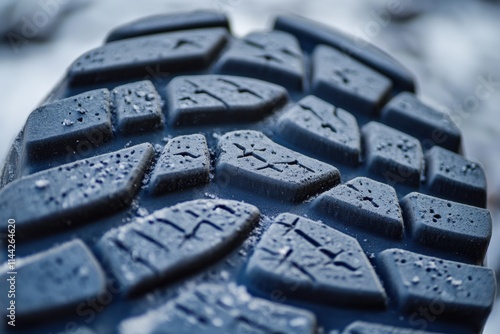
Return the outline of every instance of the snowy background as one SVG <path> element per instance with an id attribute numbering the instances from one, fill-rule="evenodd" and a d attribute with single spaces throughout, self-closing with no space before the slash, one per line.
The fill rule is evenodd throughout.
<path id="1" fill-rule="evenodd" d="M 199 9 L 223 10 L 229 16 L 234 34 L 241 36 L 253 30 L 261 30 L 270 26 L 276 14 L 297 14 L 331 25 L 372 42 L 393 55 L 416 75 L 420 98 L 438 108 L 449 111 L 463 132 L 466 155 L 482 163 L 487 173 L 489 190 L 489 207 L 494 216 L 494 235 L 488 256 L 488 265 L 500 272 L 500 232 L 497 227 L 500 221 L 500 169 L 498 163 L 500 156 L 500 46 L 500 4 L 494 1 L 442 0 L 364 0 L 350 1 L 328 0 L 254 0 L 250 1 L 236 0 L 147 0 L 135 1 L 113 0 L 0 0 L 0 33 L 14 32 L 29 38 L 5 40 L 0 46 L 0 165 L 2 165 L 8 149 L 29 114 L 64 75 L 66 69 L 74 59 L 86 51 L 102 44 L 107 32 L 118 25 L 152 14 Z M 496 334 L 500 325 L 500 308 L 496 307 L 484 333 Z M 485 82 L 490 82 L 488 94 L 478 97 L 477 90 Z M 391 14 L 390 7 L 398 4 L 401 9 L 398 14 Z"/>

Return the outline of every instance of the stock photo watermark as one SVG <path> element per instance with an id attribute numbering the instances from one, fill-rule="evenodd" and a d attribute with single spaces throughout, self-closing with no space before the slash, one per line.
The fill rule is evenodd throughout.
<path id="1" fill-rule="evenodd" d="M 7 276 L 6 280 L 7 282 L 7 298 L 8 302 L 7 311 L 7 323 L 9 326 L 16 327 L 16 277 L 17 273 L 16 268 L 16 225 L 16 221 L 13 219 L 9 219 L 7 222 Z"/>

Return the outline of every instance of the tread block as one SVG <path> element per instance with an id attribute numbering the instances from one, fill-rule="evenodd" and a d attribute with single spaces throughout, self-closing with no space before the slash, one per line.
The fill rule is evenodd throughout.
<path id="1" fill-rule="evenodd" d="M 388 183 L 401 183 L 413 186 L 418 186 L 420 182 L 421 174 L 423 167 L 423 155 L 420 143 L 417 139 L 397 130 L 376 122 L 370 122 L 362 128 L 363 143 L 366 153 L 366 159 L 369 171 L 385 178 Z"/>
<path id="2" fill-rule="evenodd" d="M 357 321 L 350 324 L 341 334 L 439 334 L 425 331 L 409 329 L 396 327 L 374 323 L 372 323 L 361 321 Z"/>
<path id="3" fill-rule="evenodd" d="M 16 310 L 16 315 L 23 321 L 30 319 L 40 320 L 43 316 L 50 319 L 57 314 L 74 312 L 76 305 L 90 298 L 95 298 L 104 292 L 106 281 L 105 276 L 100 266 L 86 245 L 79 239 L 75 239 L 40 253 L 22 259 L 17 261 L 17 273 L 15 283 L 17 288 L 15 292 Z M 10 276 L 6 270 L 0 273 L 2 282 L 6 281 Z M 0 295 L 3 306 L 8 304 L 7 293 Z M 7 312 L 3 309 L 2 313 Z"/>
<path id="4" fill-rule="evenodd" d="M 430 305 L 435 305 L 433 309 L 439 311 L 434 313 L 435 318 L 452 319 L 460 323 L 467 323 L 481 325 L 486 319 L 493 305 L 496 287 L 495 275 L 492 269 L 449 261 L 422 255 L 399 249 L 389 249 L 384 251 L 378 256 L 379 266 L 387 283 L 391 288 L 390 292 L 404 311 L 409 313 L 418 310 L 423 307 L 428 309 Z"/>
<path id="5" fill-rule="evenodd" d="M 126 39 L 109 43 L 88 52 L 79 57 L 70 67 L 68 71 L 69 82 L 74 85 L 122 79 L 139 76 L 165 74 L 187 70 L 195 70 L 202 69 L 209 65 L 227 41 L 227 30 L 223 28 L 210 28 L 206 29 L 170 32 Z"/>
<path id="6" fill-rule="evenodd" d="M 449 201 L 414 192 L 405 196 L 401 201 L 401 205 L 404 215 L 404 219 L 414 239 L 423 244 L 439 248 L 450 251 L 458 252 L 472 257 L 479 263 L 483 261 L 491 237 L 492 229 L 492 220 L 489 211 L 485 209 Z"/>
<path id="7" fill-rule="evenodd" d="M 206 140 L 204 136 L 199 133 L 194 135 L 189 135 L 176 137 L 170 140 L 166 145 L 157 163 L 151 178 L 150 185 L 151 192 L 156 194 L 173 191 L 200 184 L 208 183 L 210 174 L 210 156 Z"/>
<path id="8" fill-rule="evenodd" d="M 385 307 L 386 295 L 371 265 L 366 257 L 357 240 L 323 224 L 295 215 L 286 213 L 278 216 L 262 237 L 249 261 L 246 273 L 255 287 L 265 293 L 271 293 L 276 290 L 282 291 L 284 294 L 317 302 L 358 307 Z"/>
<path id="9" fill-rule="evenodd" d="M 275 143 L 258 131 L 242 130 L 227 133 L 220 138 L 218 147 L 219 153 L 216 172 L 226 172 L 230 179 L 229 183 L 282 200 L 287 200 L 297 202 L 305 199 L 325 189 L 331 188 L 340 182 L 340 173 L 335 167 L 310 158 L 288 149 Z"/>
<path id="10" fill-rule="evenodd" d="M 245 288 L 231 283 L 227 285 L 219 285 L 211 283 L 205 283 L 181 293 L 177 298 L 158 308 L 136 317 L 125 320 L 119 326 L 119 334 L 151 334 L 155 333 L 178 334 L 204 333 L 208 334 L 227 333 L 251 333 L 262 334 L 266 333 L 309 334 L 316 333 L 316 318 L 312 312 L 295 307 L 288 306 L 253 297 L 246 292 Z"/>
<path id="11" fill-rule="evenodd" d="M 383 51 L 371 44 L 358 38 L 348 35 L 338 30 L 298 16 L 278 16 L 275 22 L 274 29 L 288 32 L 296 36 L 304 49 L 310 50 L 318 44 L 325 44 L 343 52 L 383 74 L 389 78 L 394 82 L 394 89 L 396 92 L 403 91 L 415 92 L 414 76 L 400 63 Z"/>
<path id="12" fill-rule="evenodd" d="M 126 135 L 145 132 L 160 128 L 163 126 L 162 102 L 160 97 L 153 84 L 149 81 L 144 81 L 136 82 L 120 86 L 113 89 L 113 104 L 117 127 L 120 132 Z"/>
<path id="13" fill-rule="evenodd" d="M 106 39 L 106 43 L 129 38 L 178 30 L 198 29 L 201 28 L 220 27 L 229 28 L 227 17 L 221 13 L 210 11 L 200 10 L 198 11 L 170 14 L 163 14 L 146 17 L 123 25 L 111 31 Z"/>
<path id="14" fill-rule="evenodd" d="M 96 216 L 109 214 L 116 211 L 130 203 L 154 154 L 151 144 L 142 144 L 136 146 L 42 171 L 19 179 L 9 184 L 0 191 L 0 218 L 6 223 L 8 218 L 16 219 L 16 229 L 19 234 L 35 234 L 39 232 L 55 232 L 55 228 L 87 220 Z"/>
<path id="15" fill-rule="evenodd" d="M 486 207 L 487 198 L 486 187 L 486 180 L 484 172 L 480 164 L 466 159 L 460 155 L 442 148 L 435 146 L 427 152 L 426 156 L 427 168 L 427 182 L 432 193 L 444 198 L 480 207 Z"/>
<path id="16" fill-rule="evenodd" d="M 249 230 L 258 222 L 260 214 L 258 209 L 251 205 L 234 201 L 218 200 L 196 200 L 179 204 L 175 206 L 157 211 L 147 217 L 137 219 L 131 223 L 112 230 L 105 234 L 98 243 L 98 247 L 114 275 L 128 295 L 135 294 L 161 281 L 169 281 L 217 260 L 228 252 L 244 238 Z"/>
<path id="17" fill-rule="evenodd" d="M 105 89 L 98 89 L 50 103 L 39 107 L 32 112 L 26 122 L 24 133 L 24 144 L 30 157 L 41 158 L 51 155 L 72 152 L 76 150 L 80 141 L 89 141 L 95 146 L 99 146 L 112 139 L 112 132 L 109 91 Z"/>
<path id="18" fill-rule="evenodd" d="M 239 77 L 218 75 L 201 75 L 199 76 L 183 76 L 174 78 L 168 86 L 169 114 L 169 123 L 175 125 L 184 125 L 254 121 L 260 119 L 285 103 L 287 99 L 287 91 L 282 87 L 259 80 Z"/>
<path id="19" fill-rule="evenodd" d="M 449 114 L 439 111 L 428 106 L 422 102 L 413 94 L 404 91 L 392 99 L 383 109 L 381 113 L 381 119 L 383 123 L 407 133 L 421 140 L 425 148 L 436 145 L 440 146 L 455 152 L 459 150 L 461 142 L 461 134 L 460 130 Z"/>
<path id="20" fill-rule="evenodd" d="M 297 146 L 336 161 L 351 165 L 358 165 L 360 158 L 361 144 L 360 133 L 356 119 L 353 115 L 342 109 L 336 107 L 312 95 L 302 99 L 291 109 L 280 118 L 278 127 L 280 135 L 289 142 Z"/>
<path id="21" fill-rule="evenodd" d="M 351 58 L 347 55 L 333 48 L 323 45 L 317 46 L 312 54 L 312 88 L 313 94 L 333 104 L 350 112 L 364 114 L 370 116 L 376 115 L 382 105 L 388 98 L 392 88 L 392 84 L 390 80 L 377 72 Z"/>
<path id="22" fill-rule="evenodd" d="M 246 36 L 242 39 L 235 40 L 228 51 L 223 55 L 216 65 L 217 71 L 221 73 L 248 76 L 272 82 L 297 90 L 302 90 L 303 86 L 304 70 L 303 58 L 301 49 L 295 37 L 287 33 L 278 31 L 252 33 Z"/>
<path id="23" fill-rule="evenodd" d="M 365 177 L 358 177 L 342 185 L 340 185 L 320 195 L 314 202 L 314 207 L 318 210 L 325 212 L 328 216 L 339 220 L 346 224 L 350 224 L 358 226 L 384 236 L 400 239 L 403 235 L 403 219 L 396 192 L 393 187 L 370 179 Z"/>

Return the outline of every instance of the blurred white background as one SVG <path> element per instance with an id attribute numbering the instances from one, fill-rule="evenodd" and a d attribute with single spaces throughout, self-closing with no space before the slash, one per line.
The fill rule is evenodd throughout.
<path id="1" fill-rule="evenodd" d="M 243 35 L 253 30 L 261 30 L 271 26 L 274 15 L 287 13 L 301 15 L 335 27 L 368 40 L 389 52 L 416 75 L 420 98 L 436 107 L 450 111 L 464 133 L 465 155 L 481 162 L 487 173 L 490 194 L 489 207 L 494 215 L 494 221 L 498 224 L 500 200 L 500 170 L 497 166 L 500 156 L 500 40 L 497 35 L 500 30 L 500 4 L 494 1 L 440 0 L 363 0 L 351 1 L 329 0 L 254 0 L 250 1 L 236 0 L 143 0 L 139 1 L 107 0 L 2 0 L 0 7 L 0 33 L 16 32 L 21 34 L 31 22 L 30 38 L 5 40 L 0 46 L 0 159 L 2 165 L 8 149 L 29 114 L 65 74 L 66 69 L 74 59 L 84 52 L 101 44 L 109 31 L 118 25 L 152 14 L 199 9 L 223 10 L 229 17 L 235 35 Z M 500 265 L 500 235 L 496 225 L 487 263 L 498 271 Z M 484 333 L 498 334 L 500 326 L 500 309 L 496 308 Z M 489 94 L 481 99 L 477 98 L 477 88 L 489 81 Z M 390 13 L 389 8 L 398 4 L 402 10 L 396 15 Z"/>

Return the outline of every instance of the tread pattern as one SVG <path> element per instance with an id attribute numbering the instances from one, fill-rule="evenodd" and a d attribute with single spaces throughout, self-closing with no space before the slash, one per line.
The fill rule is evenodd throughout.
<path id="1" fill-rule="evenodd" d="M 403 232 L 403 222 L 402 215 L 395 190 L 391 186 L 363 177 L 358 177 L 342 185 L 335 187 L 319 196 L 314 203 L 315 208 L 326 213 L 330 216 L 348 224 L 356 225 L 384 236 L 398 239 L 402 238 Z"/>
<path id="2" fill-rule="evenodd" d="M 152 175 L 150 183 L 151 192 L 155 194 L 177 190 L 209 182 L 210 166 L 210 156 L 206 140 L 203 135 L 196 134 L 194 135 L 180 136 L 172 139 L 166 144 Z"/>
<path id="3" fill-rule="evenodd" d="M 213 123 L 238 122 L 257 120 L 280 106 L 286 101 L 287 93 L 285 89 L 279 86 L 258 80 L 238 77 L 217 75 L 208 75 L 204 76 L 183 76 L 174 78 L 168 87 L 168 98 L 170 102 L 170 125 L 187 125 Z"/>
<path id="4" fill-rule="evenodd" d="M 342 109 L 336 107 L 312 95 L 303 98 L 297 104 L 281 117 L 278 126 L 279 133 L 284 139 L 293 144 L 306 150 L 311 151 L 319 155 L 350 165 L 357 165 L 360 159 L 361 143 L 360 133 L 356 119 L 353 115 Z"/>
<path id="5" fill-rule="evenodd" d="M 68 313 L 73 310 L 75 306 L 89 298 L 96 297 L 104 291 L 106 281 L 104 273 L 89 249 L 81 240 L 76 239 L 46 251 L 23 259 L 19 262 L 17 267 L 16 284 L 18 288 L 16 292 L 16 315 L 23 320 L 36 320 L 42 317 L 61 312 Z M 10 275 L 5 272 L 0 273 L 0 277 L 4 283 Z M 7 305 L 7 294 L 1 294 L 2 305 Z"/>
<path id="6" fill-rule="evenodd" d="M 234 247 L 258 221 L 260 213 L 256 207 L 234 201 L 216 200 L 197 200 L 183 203 L 173 207 L 160 210 L 144 218 L 140 218 L 133 222 L 112 230 L 105 234 L 99 242 L 99 248 L 114 275 L 124 288 L 127 294 L 133 294 L 157 281 L 170 280 L 214 261 Z"/>
<path id="7" fill-rule="evenodd" d="M 426 155 L 428 184 L 432 193 L 445 198 L 485 208 L 487 199 L 486 192 L 486 180 L 484 172 L 480 164 L 466 159 L 462 156 L 437 146 L 429 150 Z"/>
<path id="8" fill-rule="evenodd" d="M 366 162 L 369 170 L 373 173 L 384 178 L 386 182 L 393 183 L 400 183 L 412 186 L 419 186 L 421 175 L 423 168 L 423 154 L 420 142 L 416 139 L 404 133 L 377 122 L 370 122 L 361 129 L 363 136 L 363 145 L 366 151 Z"/>
<path id="9" fill-rule="evenodd" d="M 415 240 L 427 245 L 450 251 L 457 251 L 470 256 L 477 262 L 481 262 L 486 253 L 492 231 L 492 223 L 491 216 L 488 210 L 467 205 L 453 202 L 430 196 L 414 192 L 407 195 L 401 200 L 401 204 L 404 214 L 404 219 Z"/>
<path id="10" fill-rule="evenodd" d="M 263 299 L 251 297 L 242 287 L 231 284 L 225 286 L 210 284 L 204 284 L 189 291 L 185 292 L 177 298 L 158 309 L 150 311 L 142 316 L 126 320 L 120 325 L 120 334 L 151 334 L 155 333 L 178 334 L 204 333 L 209 334 L 223 333 L 288 334 L 314 334 L 316 326 L 316 318 L 311 312 L 270 302 Z"/>
<path id="11" fill-rule="evenodd" d="M 280 214 L 262 237 L 249 261 L 247 269 L 247 274 L 252 282 L 257 288 L 270 293 L 274 290 L 281 291 L 285 294 L 293 295 L 313 301 L 360 307 L 383 307 L 386 302 L 385 293 L 373 269 L 356 239 L 339 232 L 323 224 L 291 214 Z"/>
<path id="12" fill-rule="evenodd" d="M 162 14 L 141 19 L 135 21 L 124 25 L 112 30 L 106 39 L 106 43 L 129 38 L 153 34 L 162 33 L 178 30 L 198 29 L 201 28 L 220 27 L 229 28 L 228 21 L 225 15 L 217 12 L 205 11 L 198 11 L 170 14 Z"/>
<path id="13" fill-rule="evenodd" d="M 115 114 L 116 122 L 118 131 L 126 135 L 137 133 L 142 133 L 163 127 L 163 120 L 162 105 L 160 97 L 153 85 L 150 81 L 140 81 L 133 83 L 122 85 L 113 89 L 113 110 Z"/>
<path id="14" fill-rule="evenodd" d="M 277 144 L 258 131 L 235 131 L 227 133 L 220 138 L 218 148 L 220 153 L 218 158 L 217 171 L 227 173 L 231 179 L 230 183 L 270 196 L 278 197 L 284 200 L 300 201 L 325 189 L 334 186 L 340 182 L 340 172 L 334 167 L 302 155 Z"/>
<path id="15" fill-rule="evenodd" d="M 304 68 L 302 52 L 298 43 L 295 37 L 287 33 L 278 31 L 258 33 L 252 33 L 240 40 L 234 41 L 229 50 L 222 57 L 216 65 L 216 69 L 222 73 L 249 76 L 279 84 L 295 90 L 301 90 L 303 86 Z"/>
<path id="16" fill-rule="evenodd" d="M 70 67 L 68 71 L 68 78 L 73 85 L 126 78 L 149 74 L 147 70 L 149 66 L 160 72 L 176 72 L 187 69 L 195 70 L 204 68 L 214 59 L 227 40 L 227 30 L 223 28 L 208 28 L 206 29 L 172 32 L 132 38 L 126 40 L 112 42 L 86 53 L 77 59 Z"/>
<path id="17" fill-rule="evenodd" d="M 371 116 L 375 115 L 378 111 L 380 107 L 387 99 L 391 91 L 392 85 L 391 81 L 382 75 L 375 71 L 354 60 L 347 55 L 333 48 L 319 44 L 315 49 L 312 55 L 313 68 L 312 69 L 312 90 L 315 95 L 330 102 L 334 103 L 339 107 L 351 112 L 359 113 Z"/>
<path id="18" fill-rule="evenodd" d="M 408 92 L 402 92 L 392 99 L 383 109 L 381 113 L 381 120 L 386 124 L 418 138 L 423 141 L 424 146 L 438 144 L 442 147 L 455 152 L 458 152 L 461 142 L 461 135 L 460 130 L 454 122 L 449 114 L 439 111 L 428 106 L 419 100 L 415 95 Z"/>
<path id="19" fill-rule="evenodd" d="M 112 129 L 110 109 L 109 92 L 106 88 L 87 92 L 42 106 L 33 111 L 28 118 L 24 131 L 24 144 L 30 157 L 41 158 L 55 154 L 74 150 L 81 141 L 91 141 L 96 146 L 101 145 L 112 138 Z"/>
<path id="20" fill-rule="evenodd" d="M 493 301 L 495 283 L 492 271 L 481 266 L 491 234 L 491 217 L 486 209 L 486 184 L 481 166 L 460 156 L 460 132 L 450 117 L 423 104 L 415 97 L 413 77 L 398 63 L 375 47 L 299 18 L 277 18 L 274 32 L 249 34 L 241 40 L 228 34 L 227 18 L 220 14 L 206 12 L 156 16 L 119 27 L 109 37 L 110 42 L 80 57 L 42 107 L 33 113 L 13 145 L 0 179 L 0 220 L 16 219 L 16 236 L 23 236 L 15 247 L 21 263 L 34 268 L 60 251 L 65 267 L 49 266 L 31 276 L 27 286 L 53 281 L 74 265 L 67 281 L 57 284 L 75 291 L 49 299 L 50 291 L 35 291 L 34 299 L 47 292 L 47 308 L 33 311 L 37 321 L 16 332 L 64 332 L 73 320 L 81 322 L 81 332 L 192 333 L 418 333 L 414 313 L 425 318 L 428 331 L 461 334 L 480 332 Z M 87 276 L 95 291 L 82 302 L 76 275 L 90 264 L 96 270 Z M 97 310 L 93 301 L 102 302 L 118 284 L 110 305 Z M 74 315 L 88 306 L 96 312 L 94 321 Z M 440 312 L 430 320 L 420 313 L 431 307 Z M 107 290 L 101 295 L 96 286 L 104 279 Z M 102 268 L 94 261 L 90 252 L 95 253 Z M 86 261 L 71 260 L 80 254 Z"/>
<path id="21" fill-rule="evenodd" d="M 54 228 L 87 220 L 98 215 L 109 214 L 130 203 L 153 155 L 153 147 L 149 144 L 141 144 L 133 147 L 64 165 L 40 172 L 15 181 L 6 186 L 0 193 L 0 217 L 4 223 L 11 217 L 16 217 L 16 231 L 22 235 L 35 234 L 39 232 L 54 232 Z"/>
<path id="22" fill-rule="evenodd" d="M 408 312 L 417 311 L 419 307 L 428 307 L 432 303 L 439 303 L 439 315 L 449 317 L 458 322 L 473 322 L 486 319 L 493 305 L 496 287 L 494 271 L 488 268 L 469 265 L 430 257 L 399 249 L 389 249 L 380 253 L 378 260 L 385 278 L 390 281 L 392 290 L 389 290 L 393 297 L 397 299 L 402 309 Z"/>
<path id="23" fill-rule="evenodd" d="M 413 75 L 397 61 L 376 47 L 369 43 L 349 36 L 340 31 L 330 27 L 325 26 L 304 18 L 296 16 L 278 16 L 275 22 L 274 29 L 289 32 L 298 38 L 303 48 L 311 50 L 315 46 L 319 44 L 327 45 L 341 51 L 346 54 L 378 71 L 392 80 L 394 84 L 394 89 L 396 92 L 403 91 L 415 92 L 415 85 Z"/>

